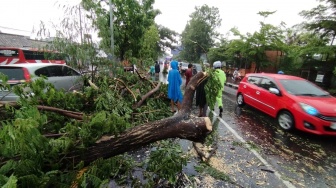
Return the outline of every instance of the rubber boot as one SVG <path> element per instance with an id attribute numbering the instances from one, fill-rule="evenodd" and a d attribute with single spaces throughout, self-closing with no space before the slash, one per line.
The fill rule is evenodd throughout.
<path id="1" fill-rule="evenodd" d="M 219 107 L 219 116 L 221 117 L 222 116 L 223 108 L 224 107 Z"/>

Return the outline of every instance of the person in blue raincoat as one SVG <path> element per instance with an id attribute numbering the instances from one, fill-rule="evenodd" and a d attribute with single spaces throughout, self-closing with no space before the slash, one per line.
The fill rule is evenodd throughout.
<path id="1" fill-rule="evenodd" d="M 178 110 L 182 109 L 181 108 L 181 104 L 183 99 L 183 97 L 181 89 L 182 79 L 178 69 L 178 62 L 174 60 L 170 62 L 171 69 L 168 74 L 168 98 L 171 99 L 171 108 L 172 112 L 175 112 L 174 103 L 178 104 L 177 105 Z"/>

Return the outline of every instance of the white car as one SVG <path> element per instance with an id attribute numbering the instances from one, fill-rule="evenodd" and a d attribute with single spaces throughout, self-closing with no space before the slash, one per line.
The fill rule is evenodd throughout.
<path id="1" fill-rule="evenodd" d="M 57 90 L 63 89 L 66 91 L 80 90 L 83 86 L 83 82 L 82 75 L 78 72 L 72 68 L 64 64 L 40 63 L 20 63 L 22 64 L 2 65 L 0 67 L 0 72 L 8 77 L 8 83 L 11 86 L 25 82 L 33 80 L 41 76 L 47 77 L 46 82 L 53 84 Z M 0 88 L 0 101 L 16 101 L 19 97 L 10 91 L 3 89 L 5 88 Z"/>
<path id="2" fill-rule="evenodd" d="M 193 66 L 193 75 L 195 75 L 199 72 L 203 72 L 202 66 L 199 64 L 194 63 Z"/>
<path id="3" fill-rule="evenodd" d="M 180 64 L 180 72 L 183 73 L 188 69 L 188 64 L 190 63 L 182 62 Z"/>

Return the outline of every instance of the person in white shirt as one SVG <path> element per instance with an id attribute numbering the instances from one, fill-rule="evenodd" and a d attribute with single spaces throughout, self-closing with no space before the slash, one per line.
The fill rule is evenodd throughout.
<path id="1" fill-rule="evenodd" d="M 233 73 L 233 77 L 232 78 L 235 82 L 236 80 L 239 76 L 240 74 L 238 70 L 238 69 L 237 67 Z"/>

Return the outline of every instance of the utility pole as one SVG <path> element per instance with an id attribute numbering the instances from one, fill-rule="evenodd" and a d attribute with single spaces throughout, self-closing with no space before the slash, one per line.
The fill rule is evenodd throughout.
<path id="1" fill-rule="evenodd" d="M 116 67 L 115 63 L 116 65 L 115 60 L 117 58 L 113 57 L 115 56 L 114 53 L 114 33 L 113 18 L 113 11 L 112 0 L 109 1 L 110 11 L 110 21 L 111 37 L 111 57 L 112 55 L 111 59 L 113 64 L 113 75 L 115 78 L 115 71 Z"/>
<path id="2" fill-rule="evenodd" d="M 82 34 L 83 36 L 82 29 L 82 24 L 81 13 L 81 9 L 80 5 L 78 5 L 79 13 L 79 17 L 80 31 L 80 35 L 81 45 L 83 42 L 83 37 Z"/>

